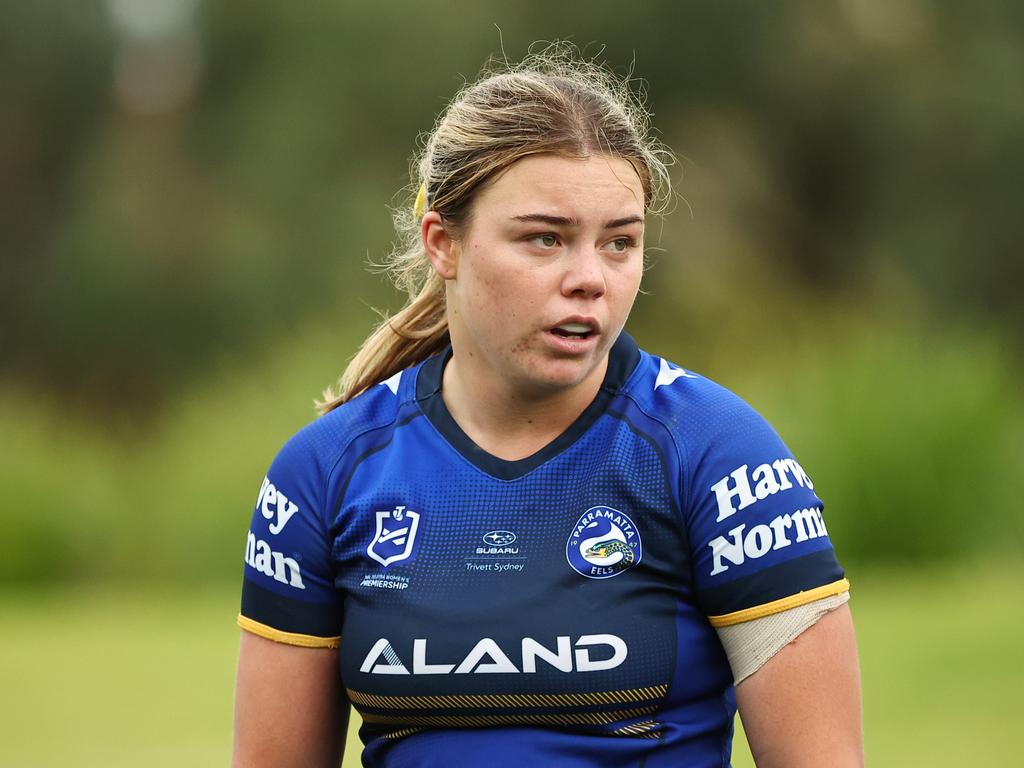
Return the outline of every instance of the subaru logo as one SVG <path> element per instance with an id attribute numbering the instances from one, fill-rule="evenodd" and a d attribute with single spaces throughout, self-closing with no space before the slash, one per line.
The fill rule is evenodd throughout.
<path id="1" fill-rule="evenodd" d="M 485 543 L 491 546 L 498 547 L 504 547 L 509 545 L 516 541 L 516 535 L 509 531 L 497 530 L 486 533 L 482 538 Z"/>

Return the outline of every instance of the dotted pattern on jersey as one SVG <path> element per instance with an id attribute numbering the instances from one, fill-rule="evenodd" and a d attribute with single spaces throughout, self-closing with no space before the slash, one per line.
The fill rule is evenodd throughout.
<path id="1" fill-rule="evenodd" d="M 777 433 L 755 410 L 733 393 L 702 377 L 682 378 L 657 390 L 642 388 L 635 394 L 643 409 L 664 418 L 684 456 L 685 469 L 680 490 L 693 557 L 696 586 L 701 593 L 716 596 L 703 606 L 711 614 L 720 613 L 721 595 L 728 595 L 729 583 L 736 583 L 736 594 L 744 593 L 739 608 L 780 597 L 842 577 L 842 570 L 830 555 L 832 546 L 823 525 L 812 538 L 797 538 L 797 526 L 789 519 L 810 509 L 818 516 L 825 506 L 810 485 L 805 484 L 806 475 L 788 477 L 774 468 L 774 462 L 796 459 Z M 766 496 L 759 496 L 755 502 L 722 516 L 713 486 L 724 480 L 728 489 L 735 489 L 737 481 L 731 474 L 745 466 L 751 494 L 757 484 L 751 473 L 764 466 L 770 488 Z M 783 530 L 770 544 L 767 552 L 741 558 L 736 549 L 728 549 L 732 558 L 724 568 L 713 564 L 714 552 L 723 550 L 723 542 L 735 542 L 733 531 L 742 526 L 739 536 Z M 785 570 L 772 571 L 779 565 L 817 553 L 824 553 L 815 561 L 824 565 L 803 568 L 803 581 L 790 579 Z M 757 551 L 751 542 L 742 542 L 742 549 Z M 739 497 L 730 497 L 733 505 L 739 505 Z M 653 360 L 648 357 L 644 364 L 653 367 Z M 717 540 L 719 549 L 710 545 Z"/>
<path id="2" fill-rule="evenodd" d="M 514 481 L 496 481 L 468 463 L 444 442 L 424 418 L 397 429 L 387 450 L 367 458 L 356 472 L 340 510 L 334 552 L 339 573 L 338 582 L 346 597 L 343 655 L 352 667 L 344 672 L 347 686 L 373 693 L 400 695 L 419 694 L 526 692 L 540 694 L 639 688 L 667 683 L 675 655 L 674 612 L 678 595 L 669 584 L 678 583 L 685 560 L 676 511 L 666 489 L 664 468 L 654 448 L 616 419 L 606 415 L 568 450 L 531 473 Z M 411 638 L 426 638 L 429 663 L 459 663 L 479 638 L 493 637 L 515 665 L 520 663 L 520 641 L 525 635 L 553 649 L 556 637 L 608 633 L 623 637 L 629 647 L 628 663 L 613 671 L 566 674 L 539 662 L 536 674 L 479 674 L 421 677 L 361 675 L 355 671 L 371 643 L 385 636 L 409 665 Z M 603 504 L 626 513 L 636 525 L 643 542 L 643 557 L 637 565 L 609 579 L 589 580 L 572 569 L 565 557 L 566 541 L 575 523 L 586 510 Z M 384 569 L 368 558 L 365 551 L 376 530 L 374 512 L 401 504 L 421 514 L 418 539 L 411 559 Z M 514 553 L 498 555 L 477 554 L 485 533 L 496 530 L 515 532 Z M 365 574 L 387 573 L 408 579 L 408 589 L 394 590 L 360 586 Z M 467 565 L 521 564 L 523 570 L 485 571 Z M 361 621 L 372 615 L 373 629 L 364 638 Z M 438 447 L 431 456 L 423 453 L 425 444 Z M 662 631 L 653 631 L 652 616 Z M 640 616 L 650 626 L 638 627 Z"/>

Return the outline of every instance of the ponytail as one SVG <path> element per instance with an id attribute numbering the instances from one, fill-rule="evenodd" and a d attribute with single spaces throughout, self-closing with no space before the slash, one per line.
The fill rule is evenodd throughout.
<path id="1" fill-rule="evenodd" d="M 323 400 L 315 403 L 321 414 L 331 411 L 370 387 L 419 362 L 445 347 L 449 340 L 443 280 L 433 273 L 426 281 L 419 293 L 391 318 L 384 318 L 364 342 L 341 376 L 337 391 L 329 388 L 323 394 Z"/>

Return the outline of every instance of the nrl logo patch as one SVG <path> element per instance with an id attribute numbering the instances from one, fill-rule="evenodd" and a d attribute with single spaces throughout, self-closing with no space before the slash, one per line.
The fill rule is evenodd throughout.
<path id="1" fill-rule="evenodd" d="M 366 550 L 369 557 L 386 567 L 394 563 L 409 559 L 412 554 L 420 519 L 420 513 L 409 510 L 403 505 L 398 505 L 392 511 L 376 511 L 376 533 Z"/>

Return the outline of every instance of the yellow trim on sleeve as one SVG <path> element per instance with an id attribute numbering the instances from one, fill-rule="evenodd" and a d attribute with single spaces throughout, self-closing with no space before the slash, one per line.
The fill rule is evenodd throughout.
<path id="1" fill-rule="evenodd" d="M 767 603 L 731 613 L 708 617 L 712 626 L 716 628 L 730 626 L 757 619 L 793 608 L 827 597 L 840 594 L 850 590 L 850 582 L 845 578 L 840 580 Z"/>
<path id="2" fill-rule="evenodd" d="M 238 626 L 247 631 L 270 640 L 295 646 L 314 648 L 338 648 L 340 643 L 340 636 L 332 637 L 323 637 L 282 631 L 248 618 L 240 613 L 237 619 Z"/>

